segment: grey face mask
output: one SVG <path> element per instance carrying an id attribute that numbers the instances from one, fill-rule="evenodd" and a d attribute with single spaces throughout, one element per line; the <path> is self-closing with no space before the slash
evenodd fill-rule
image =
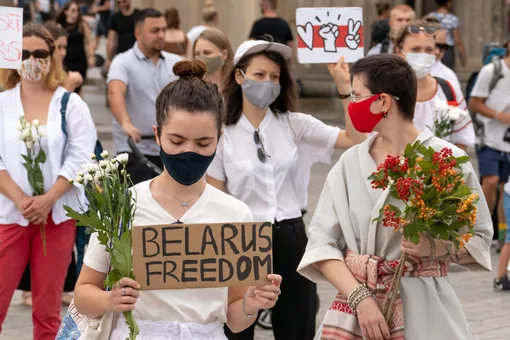
<path id="1" fill-rule="evenodd" d="M 223 66 L 223 60 L 221 59 L 221 55 L 216 56 L 218 57 L 208 57 L 202 56 L 197 58 L 204 62 L 207 68 L 207 74 L 209 75 L 214 74 L 217 70 Z"/>
<path id="2" fill-rule="evenodd" d="M 241 72 L 245 78 L 244 82 L 241 86 L 243 93 L 246 97 L 252 104 L 258 108 L 263 109 L 268 108 L 278 97 L 280 93 L 281 88 L 280 84 L 275 84 L 270 81 L 265 81 L 259 82 L 254 80 L 248 79 L 241 69 Z"/>

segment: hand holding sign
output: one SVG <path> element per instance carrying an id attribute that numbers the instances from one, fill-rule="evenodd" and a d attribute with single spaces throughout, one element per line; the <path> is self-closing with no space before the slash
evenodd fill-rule
<path id="1" fill-rule="evenodd" d="M 332 63 L 328 64 L 328 70 L 334 81 L 340 93 L 345 94 L 350 91 L 351 87 L 351 82 L 349 69 L 349 65 L 344 62 L 344 57 L 341 57 L 337 63 Z"/>
<path id="2" fill-rule="evenodd" d="M 348 24 L 348 34 L 345 41 L 348 48 L 352 50 L 356 50 L 357 49 L 359 45 L 361 40 L 360 36 L 358 32 L 361 26 L 361 21 L 357 21 L 356 24 L 353 19 L 349 19 Z"/>
<path id="3" fill-rule="evenodd" d="M 255 286 L 250 287 L 244 297 L 245 301 L 245 308 L 244 312 L 248 314 L 255 315 L 262 309 L 266 309 L 274 307 L 279 296 L 281 292 L 280 287 L 283 278 L 279 275 L 273 274 L 269 274 L 267 277 L 268 280 L 273 281 L 271 285 L 258 286 L 254 287 Z"/>
<path id="4" fill-rule="evenodd" d="M 339 32 L 338 25 L 331 23 L 323 25 L 322 25 L 319 31 L 320 38 L 321 37 L 324 41 L 324 51 L 327 52 L 337 52 L 336 44 L 336 40 L 339 36 Z"/>

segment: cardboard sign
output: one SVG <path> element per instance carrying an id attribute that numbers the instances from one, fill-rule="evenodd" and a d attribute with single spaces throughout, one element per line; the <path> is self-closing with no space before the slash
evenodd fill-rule
<path id="1" fill-rule="evenodd" d="M 272 223 L 265 223 L 186 224 L 175 224 L 159 226 L 141 226 L 133 228 L 133 266 L 136 279 L 143 290 L 243 286 L 260 285 L 270 284 L 266 277 L 272 272 Z"/>
<path id="2" fill-rule="evenodd" d="M 345 8 L 298 8 L 296 11 L 296 19 L 298 38 L 298 58 L 300 63 L 336 63 L 343 56 L 346 62 L 354 62 L 364 57 L 363 42 L 363 32 L 362 9 L 357 7 L 347 7 Z"/>
<path id="3" fill-rule="evenodd" d="M 23 8 L 11 7 L 0 7 L 0 68 L 9 69 L 20 69 L 21 67 L 22 44 Z"/>

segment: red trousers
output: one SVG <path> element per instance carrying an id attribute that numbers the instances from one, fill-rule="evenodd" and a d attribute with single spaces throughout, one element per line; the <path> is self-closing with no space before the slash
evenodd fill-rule
<path id="1" fill-rule="evenodd" d="M 61 301 L 64 283 L 73 250 L 76 232 L 75 221 L 70 220 L 55 226 L 50 214 L 45 228 L 46 232 L 46 246 L 47 254 L 44 256 L 39 225 L 29 224 L 27 228 L 14 224 L 0 226 L 0 335 L 10 302 L 29 260 L 30 261 L 32 281 L 31 285 L 33 306 L 32 311 L 33 329 L 33 340 L 54 340 L 58 331 L 61 321 Z"/>

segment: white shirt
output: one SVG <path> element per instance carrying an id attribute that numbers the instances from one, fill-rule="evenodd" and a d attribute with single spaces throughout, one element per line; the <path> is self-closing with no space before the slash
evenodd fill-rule
<path id="1" fill-rule="evenodd" d="M 455 72 L 440 61 L 436 61 L 431 70 L 430 75 L 434 77 L 439 77 L 444 79 L 448 81 L 455 86 L 460 89 L 462 88 L 459 80 Z"/>
<path id="2" fill-rule="evenodd" d="M 377 55 L 382 53 L 382 43 L 378 43 L 368 51 L 366 56 L 368 57 L 369 56 Z M 393 54 L 394 49 L 394 45 L 392 41 L 390 40 L 388 47 L 388 51 L 385 53 Z"/>
<path id="3" fill-rule="evenodd" d="M 258 147 L 254 140 L 255 129 L 243 113 L 237 124 L 223 127 L 224 132 L 220 140 L 215 158 L 209 168 L 207 174 L 213 178 L 226 182 L 226 188 L 228 192 L 248 205 L 254 216 L 255 221 L 260 222 L 267 221 L 271 222 L 301 217 L 302 200 L 297 193 L 309 184 L 304 182 L 298 190 L 295 184 L 297 168 L 298 177 L 304 173 L 298 169 L 299 158 L 310 157 L 321 160 L 326 158 L 333 148 L 338 137 L 338 133 L 331 133 L 331 128 L 312 116 L 301 113 L 275 114 L 269 109 L 259 127 L 259 134 L 268 157 L 265 163 L 259 160 L 257 153 Z M 298 156 L 298 147 L 302 143 L 310 146 L 309 150 L 302 149 L 305 153 Z"/>
<path id="4" fill-rule="evenodd" d="M 164 321 L 172 321 L 203 324 L 218 321 L 225 323 L 228 304 L 228 287 L 214 288 L 141 291 L 134 312 L 134 317 L 141 320 Z M 207 184 L 204 192 L 194 205 L 185 213 L 179 221 L 186 224 L 199 223 L 253 222 L 253 218 L 249 209 L 245 204 L 215 188 Z M 153 197 L 149 187 L 152 180 L 143 182 L 135 186 L 136 194 L 136 211 L 133 226 L 171 224 L 178 221 L 163 209 Z M 93 233 L 84 260 L 85 265 L 99 272 L 107 273 L 110 261 L 109 254 L 105 251 L 105 247 L 98 242 L 97 234 Z"/>
<path id="5" fill-rule="evenodd" d="M 190 45 L 193 46 L 194 42 L 197 40 L 201 33 L 207 29 L 207 26 L 203 25 L 200 25 L 192 27 L 189 31 L 188 30 L 187 36 L 190 42 Z"/>
<path id="6" fill-rule="evenodd" d="M 422 130 L 427 127 L 433 130 L 435 113 L 434 109 L 437 101 L 441 100 L 446 101 L 447 99 L 440 85 L 437 83 L 437 90 L 434 96 L 430 99 L 426 101 L 416 101 L 415 113 L 413 122 L 418 129 Z M 472 148 L 475 145 L 476 139 L 471 119 L 469 113 L 465 118 L 456 122 L 453 133 L 444 139 L 454 144 L 462 144 Z M 461 89 L 453 84 L 451 84 L 454 91 L 459 108 L 466 111 L 468 110 Z"/>
<path id="7" fill-rule="evenodd" d="M 66 113 L 66 120 L 68 136 L 67 142 L 64 134 L 61 129 L 61 99 L 66 90 L 62 87 L 58 87 L 53 94 L 48 111 L 47 126 L 48 151 L 47 158 L 47 163 L 50 167 L 51 177 L 45 179 L 45 190 L 49 190 L 56 182 L 60 175 L 69 180 L 74 179 L 84 163 L 91 163 L 90 156 L 94 149 L 97 138 L 96 130 L 87 105 L 76 93 L 70 95 Z M 20 117 L 25 116 L 20 97 L 20 83 L 17 86 L 0 94 L 0 170 L 6 170 L 15 183 L 21 188 L 26 195 L 32 196 L 33 190 L 27 179 L 27 172 L 22 164 L 23 160 L 21 154 L 26 154 L 25 144 L 19 138 L 20 132 L 16 130 Z M 52 209 L 52 217 L 56 225 L 69 220 L 63 207 L 65 204 L 78 211 L 85 203 L 85 197 L 81 186 L 76 186 L 77 192 L 70 190 L 63 195 L 56 203 Z M 23 226 L 28 226 L 28 222 L 21 214 L 12 201 L 0 194 L 0 224 L 17 224 Z M 77 193 L 81 204 L 76 197 Z"/>
<path id="8" fill-rule="evenodd" d="M 494 72 L 494 65 L 491 63 L 483 67 L 479 72 L 476 83 L 472 90 L 471 96 L 474 97 L 486 98 L 485 105 L 494 110 L 502 112 L 510 112 L 510 98 L 509 94 L 510 88 L 510 71 L 504 60 L 501 61 L 503 78 L 499 79 L 492 91 L 490 91 L 490 85 Z M 510 125 L 502 123 L 499 121 L 478 114 L 477 118 L 484 123 L 484 144 L 499 151 L 510 152 L 510 143 L 504 141 L 503 139 L 506 132 L 510 127 Z"/>

